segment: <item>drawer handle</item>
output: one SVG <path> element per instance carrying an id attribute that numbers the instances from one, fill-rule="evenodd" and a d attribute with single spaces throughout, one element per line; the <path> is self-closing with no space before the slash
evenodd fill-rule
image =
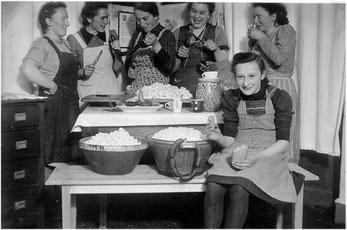
<path id="1" fill-rule="evenodd" d="M 25 178 L 26 174 L 25 176 L 25 170 L 20 170 L 22 171 L 18 171 L 14 172 L 14 180 L 21 179 Z"/>
<path id="2" fill-rule="evenodd" d="M 15 117 L 13 118 L 15 118 L 15 122 L 20 121 L 25 121 L 26 119 L 26 113 L 15 113 Z"/>
<path id="3" fill-rule="evenodd" d="M 14 204 L 15 211 L 26 207 L 26 201 L 24 200 L 16 202 Z"/>
<path id="4" fill-rule="evenodd" d="M 22 140 L 24 141 L 18 141 L 14 144 L 16 144 L 16 150 L 21 149 L 26 149 L 27 147 L 27 140 Z"/>

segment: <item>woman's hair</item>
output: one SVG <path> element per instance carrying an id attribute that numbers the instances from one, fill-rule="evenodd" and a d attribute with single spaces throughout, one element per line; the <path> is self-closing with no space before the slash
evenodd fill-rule
<path id="1" fill-rule="evenodd" d="M 212 14 L 214 12 L 215 8 L 215 3 L 207 2 L 190 2 L 189 4 L 188 2 L 188 7 L 189 11 L 190 11 L 193 4 L 194 3 L 200 4 L 204 4 L 207 5 L 209 12 L 209 14 Z"/>
<path id="2" fill-rule="evenodd" d="M 104 2 L 86 2 L 81 12 L 82 25 L 85 26 L 89 25 L 90 24 L 87 19 L 88 18 L 92 18 L 98 14 L 98 10 L 101 9 L 108 9 L 108 3 Z"/>
<path id="3" fill-rule="evenodd" d="M 252 62 L 254 62 L 253 61 L 257 63 L 261 73 L 265 70 L 265 64 L 263 60 L 259 54 L 252 52 L 239 52 L 233 56 L 231 67 L 233 74 L 236 75 L 236 65 L 241 64 Z"/>
<path id="4" fill-rule="evenodd" d="M 49 2 L 45 4 L 44 4 L 40 10 L 38 17 L 39 23 L 43 34 L 45 34 L 47 30 L 48 26 L 45 19 L 47 18 L 51 18 L 56 12 L 56 9 L 59 8 L 66 8 L 66 4 L 62 2 Z"/>
<path id="5" fill-rule="evenodd" d="M 136 2 L 134 6 L 134 10 L 139 10 L 150 13 L 153 17 L 155 17 L 159 16 L 159 11 L 156 3 L 154 2 Z"/>
<path id="6" fill-rule="evenodd" d="M 277 15 L 275 23 L 276 23 L 279 25 L 284 25 L 289 23 L 289 21 L 287 17 L 287 12 L 286 8 L 283 4 L 279 3 L 253 3 L 252 5 L 255 9 L 255 7 L 259 7 L 263 8 L 271 15 L 275 13 Z"/>

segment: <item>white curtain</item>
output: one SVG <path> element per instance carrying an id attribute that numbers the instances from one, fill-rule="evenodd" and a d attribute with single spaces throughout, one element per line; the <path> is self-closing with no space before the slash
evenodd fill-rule
<path id="1" fill-rule="evenodd" d="M 340 127 L 343 105 L 345 101 L 345 4 L 299 4 L 298 10 L 300 18 L 297 28 L 297 56 L 298 78 L 298 86 L 300 95 L 301 111 L 301 149 L 313 150 L 318 152 L 336 156 L 340 156 L 340 146 L 338 133 Z"/>
<path id="2" fill-rule="evenodd" d="M 338 136 L 341 120 L 343 106 L 345 99 L 345 4 L 286 4 L 290 23 L 297 31 L 296 73 L 293 78 L 297 86 L 301 109 L 301 149 L 311 150 L 335 156 L 340 156 L 340 145 Z M 225 12 L 226 28 L 226 32 L 230 41 L 230 58 L 234 54 L 238 52 L 247 50 L 247 27 L 253 22 L 253 12 L 249 3 L 227 3 L 224 8 Z"/>

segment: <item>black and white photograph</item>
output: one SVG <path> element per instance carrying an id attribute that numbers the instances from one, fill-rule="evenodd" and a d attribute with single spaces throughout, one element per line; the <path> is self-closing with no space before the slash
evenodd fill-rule
<path id="1" fill-rule="evenodd" d="M 1 1 L 1 229 L 144 229 L 258 229 L 281 228 L 306 229 L 345 229 L 346 169 L 346 3 L 342 1 L 301 2 L 249 1 L 156 1 Z"/>

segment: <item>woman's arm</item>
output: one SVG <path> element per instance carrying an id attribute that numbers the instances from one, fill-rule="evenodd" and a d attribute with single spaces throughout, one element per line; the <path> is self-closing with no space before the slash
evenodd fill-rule
<path id="1" fill-rule="evenodd" d="M 288 56 L 292 51 L 293 50 L 295 50 L 296 44 L 296 32 L 292 26 L 288 25 L 283 25 L 279 30 L 276 43 L 274 43 L 266 36 L 262 36 L 258 41 L 258 43 L 261 48 L 267 56 L 276 66 L 280 66 L 287 60 Z"/>
<path id="2" fill-rule="evenodd" d="M 173 70 L 175 66 L 176 58 L 176 45 L 174 36 L 171 31 L 167 30 L 163 33 L 163 34 L 159 40 L 159 41 L 154 47 L 153 45 L 154 50 L 156 53 L 154 59 L 154 65 L 165 74 L 170 74 Z"/>
<path id="3" fill-rule="evenodd" d="M 55 94 L 56 90 L 57 92 L 57 87 L 56 83 L 52 80 L 43 75 L 40 71 L 36 66 L 34 61 L 30 59 L 25 59 L 21 67 L 20 68 L 21 72 L 32 82 L 35 83 L 40 86 L 46 88 L 48 88 L 51 94 Z"/>
<path id="4" fill-rule="evenodd" d="M 74 36 L 75 35 L 70 34 L 69 36 L 68 34 L 67 40 L 70 46 L 72 52 L 75 58 L 78 63 L 78 79 L 84 79 L 83 68 L 83 50 L 82 48 Z"/>
<path id="5" fill-rule="evenodd" d="M 226 34 L 222 28 L 217 26 L 216 29 L 216 35 L 215 39 L 217 47 L 214 53 L 214 55 L 217 63 L 218 62 L 225 61 L 225 60 L 229 60 L 229 56 L 228 58 L 229 52 L 228 54 L 229 48 L 228 43 L 228 39 Z"/>

